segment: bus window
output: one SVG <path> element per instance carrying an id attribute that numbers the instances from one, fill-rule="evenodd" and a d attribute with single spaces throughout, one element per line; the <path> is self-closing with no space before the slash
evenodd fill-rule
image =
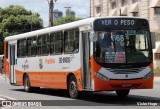
<path id="1" fill-rule="evenodd" d="M 129 38 L 129 43 L 127 47 L 128 47 L 127 54 L 128 54 L 128 58 L 127 59 L 128 63 L 136 62 L 140 62 L 144 61 L 148 62 L 149 60 L 150 54 L 149 52 L 148 35 L 147 31 L 138 31 L 137 30 L 136 35 L 128 35 L 130 39 Z"/>
<path id="2" fill-rule="evenodd" d="M 79 31 L 77 30 L 69 30 L 71 31 L 66 31 L 65 33 L 64 40 L 65 38 L 64 42 L 65 40 L 64 44 L 65 42 L 64 46 L 65 44 L 64 51 L 66 53 L 77 53 L 79 50 Z"/>
<path id="3" fill-rule="evenodd" d="M 25 57 L 26 55 L 26 39 L 20 39 L 22 40 L 18 40 L 17 49 L 17 57 Z"/>
<path id="4" fill-rule="evenodd" d="M 149 32 L 144 30 L 122 30 L 113 30 L 109 32 L 103 31 L 97 31 L 98 39 L 95 45 L 95 55 L 97 60 L 101 63 L 132 63 L 149 62 L 150 60 L 151 54 L 149 50 L 149 42 L 148 44 L 149 38 Z M 112 35 L 109 35 L 110 33 Z M 106 35 L 107 33 L 108 35 Z"/>
<path id="5" fill-rule="evenodd" d="M 63 42 L 62 44 L 63 40 L 63 39 L 62 35 L 63 37 L 62 33 L 53 33 L 55 34 L 51 34 L 50 39 L 50 53 L 53 54 L 61 54 L 63 49 Z"/>
<path id="6" fill-rule="evenodd" d="M 47 34 L 45 35 L 39 36 L 38 39 L 38 55 L 48 55 L 49 53 L 49 34 Z"/>
<path id="7" fill-rule="evenodd" d="M 31 37 L 33 38 L 28 38 L 27 41 L 28 46 L 27 49 L 28 47 L 27 52 L 28 50 L 27 55 L 30 56 L 36 56 L 37 54 L 37 37 Z"/>

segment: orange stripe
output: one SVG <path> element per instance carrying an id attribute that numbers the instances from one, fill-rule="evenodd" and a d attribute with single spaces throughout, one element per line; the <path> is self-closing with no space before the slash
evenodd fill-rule
<path id="1" fill-rule="evenodd" d="M 31 86 L 42 87 L 51 88 L 66 89 L 67 89 L 67 75 L 71 72 L 28 72 L 29 78 L 30 78 Z M 72 73 L 76 76 L 78 86 L 78 90 L 82 90 L 82 82 L 81 73 L 81 69 L 79 69 L 76 71 Z M 23 78 L 24 72 L 23 72 L 16 70 L 16 85 L 23 85 Z"/>

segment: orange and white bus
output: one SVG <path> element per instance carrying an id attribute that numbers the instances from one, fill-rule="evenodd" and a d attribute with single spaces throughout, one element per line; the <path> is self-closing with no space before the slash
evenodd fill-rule
<path id="1" fill-rule="evenodd" d="M 58 26 L 47 28 L 26 33 L 7 37 L 5 39 L 4 57 L 5 63 L 5 73 L 9 78 L 12 85 L 20 86 L 24 86 L 25 91 L 29 92 L 36 89 L 40 89 L 40 87 L 47 88 L 68 89 L 71 98 L 77 98 L 79 91 L 116 91 L 117 95 L 122 96 L 128 96 L 130 89 L 149 89 L 153 88 L 153 68 L 151 38 L 148 20 L 142 18 L 132 17 L 121 17 L 114 17 L 94 18 L 90 18 L 65 24 Z"/>

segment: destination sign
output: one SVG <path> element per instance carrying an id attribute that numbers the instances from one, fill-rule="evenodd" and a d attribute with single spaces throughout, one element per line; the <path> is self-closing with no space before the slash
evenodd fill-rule
<path id="1" fill-rule="evenodd" d="M 138 19 L 132 18 L 107 18 L 103 19 L 98 19 L 94 21 L 94 29 L 95 31 L 98 30 L 96 31 L 101 30 L 116 29 L 143 29 L 141 28 L 145 29 L 149 29 L 149 25 L 147 20 L 143 19 L 140 19 L 136 18 Z"/>
<path id="2" fill-rule="evenodd" d="M 109 19 L 110 20 L 99 20 L 98 22 L 99 24 L 108 26 L 109 25 L 113 25 L 118 26 L 116 25 L 127 26 L 125 25 L 129 26 L 133 26 L 135 24 L 135 20 L 132 19 L 132 20 L 123 19 L 119 20 L 115 19 L 117 20 L 113 20 Z"/>

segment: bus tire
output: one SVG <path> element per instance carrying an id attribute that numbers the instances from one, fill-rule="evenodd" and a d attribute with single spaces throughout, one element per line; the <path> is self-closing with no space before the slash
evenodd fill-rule
<path id="1" fill-rule="evenodd" d="M 70 97 L 74 99 L 78 98 L 78 88 L 76 79 L 74 75 L 72 75 L 69 79 L 68 89 Z"/>
<path id="2" fill-rule="evenodd" d="M 30 80 L 27 74 L 24 78 L 24 88 L 25 92 L 31 92 L 31 88 L 32 89 L 30 85 Z"/>
<path id="3" fill-rule="evenodd" d="M 130 90 L 129 89 L 127 90 L 116 90 L 116 94 L 121 97 L 125 97 L 129 94 Z"/>
<path id="4" fill-rule="evenodd" d="M 40 90 L 40 87 L 31 87 L 30 83 L 30 79 L 29 79 L 28 75 L 25 75 L 24 80 L 24 88 L 25 92 L 29 92 L 38 91 Z"/>

